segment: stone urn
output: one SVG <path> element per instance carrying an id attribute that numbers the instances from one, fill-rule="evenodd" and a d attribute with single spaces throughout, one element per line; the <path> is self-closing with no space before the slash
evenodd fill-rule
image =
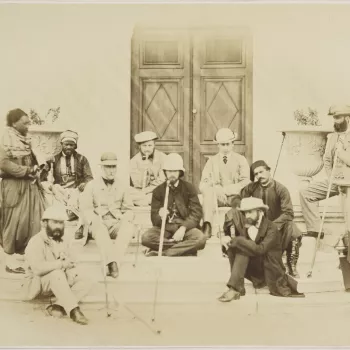
<path id="1" fill-rule="evenodd" d="M 301 186 L 306 186 L 311 181 L 312 177 L 319 173 L 323 167 L 323 157 L 327 140 L 327 136 L 332 130 L 322 128 L 315 126 L 300 126 L 289 129 L 282 130 L 282 133 L 285 133 L 285 143 L 284 148 L 286 152 L 290 166 L 291 171 L 297 176 Z"/>
<path id="2" fill-rule="evenodd" d="M 35 125 L 31 126 L 28 133 L 31 139 L 32 148 L 40 164 L 44 163 L 47 160 L 57 154 L 61 151 L 60 135 L 64 130 L 55 126 L 51 125 L 47 125 Z"/>

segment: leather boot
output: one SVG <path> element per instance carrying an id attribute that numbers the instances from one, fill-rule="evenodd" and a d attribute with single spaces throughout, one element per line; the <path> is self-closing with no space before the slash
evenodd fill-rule
<path id="1" fill-rule="evenodd" d="M 202 230 L 204 235 L 208 238 L 206 239 L 210 239 L 212 235 L 212 230 L 211 223 L 207 221 L 206 220 L 203 224 Z"/>
<path id="2" fill-rule="evenodd" d="M 108 271 L 107 276 L 111 276 L 113 278 L 117 278 L 119 275 L 119 270 L 116 262 L 112 262 L 107 265 L 108 267 Z"/>
<path id="3" fill-rule="evenodd" d="M 299 275 L 297 269 L 297 264 L 299 256 L 299 249 L 301 245 L 301 237 L 298 237 L 290 242 L 291 246 L 291 249 L 287 249 L 287 262 L 288 274 L 293 277 L 298 278 L 299 278 Z"/>
<path id="4" fill-rule="evenodd" d="M 88 320 L 81 311 L 79 307 L 77 307 L 72 310 L 71 310 L 70 314 L 70 318 L 75 322 L 82 325 L 86 325 L 88 324 Z"/>

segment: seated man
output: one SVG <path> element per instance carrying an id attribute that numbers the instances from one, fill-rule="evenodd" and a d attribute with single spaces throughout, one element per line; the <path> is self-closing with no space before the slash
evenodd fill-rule
<path id="1" fill-rule="evenodd" d="M 197 195 L 195 188 L 189 183 L 180 179 L 184 174 L 185 170 L 183 166 L 183 161 L 180 155 L 174 153 L 168 155 L 164 163 L 164 171 L 167 181 L 160 185 L 153 191 L 151 207 L 151 220 L 154 227 L 143 234 L 142 239 L 142 244 L 150 249 L 146 256 L 157 256 L 159 248 L 161 229 L 165 198 L 166 186 L 170 186 L 167 207 L 167 216 L 165 228 L 163 248 L 163 255 L 168 256 L 179 256 L 192 255 L 196 256 L 198 250 L 204 249 L 206 243 L 206 239 L 202 232 L 198 229 L 200 221 L 202 217 L 202 208 Z"/>
<path id="2" fill-rule="evenodd" d="M 88 324 L 88 321 L 79 308 L 78 303 L 83 297 L 87 295 L 92 286 L 90 281 L 82 277 L 73 261 L 69 251 L 68 244 L 63 239 L 65 222 L 67 215 L 63 207 L 58 207 L 52 206 L 45 210 L 42 218 L 43 226 L 41 231 L 31 238 L 25 251 L 25 257 L 29 267 L 28 271 L 28 275 L 23 286 L 26 300 L 31 300 L 40 295 L 54 295 L 57 299 L 56 303 L 48 306 L 47 309 L 50 315 L 61 317 L 67 315 L 75 322 L 84 325 Z"/>
<path id="3" fill-rule="evenodd" d="M 48 162 L 52 164 L 53 170 L 53 183 L 48 186 L 45 186 L 54 199 L 67 207 L 70 221 L 76 219 L 79 215 L 79 199 L 80 193 L 84 191 L 86 184 L 93 179 L 89 163 L 86 157 L 76 152 L 78 137 L 78 133 L 68 130 L 61 134 L 61 139 L 62 151 L 56 155 Z"/>
<path id="4" fill-rule="evenodd" d="M 199 188 L 203 196 L 203 207 L 204 217 L 203 232 L 209 239 L 212 234 L 212 226 L 213 214 L 215 210 L 215 206 L 224 207 L 222 206 L 233 207 L 237 206 L 235 202 L 239 199 L 239 194 L 241 189 L 250 182 L 249 177 L 249 165 L 245 157 L 233 151 L 235 135 L 230 129 L 222 128 L 217 132 L 215 140 L 219 148 L 219 153 L 214 156 L 209 158 L 203 170 L 202 176 Z"/>
<path id="5" fill-rule="evenodd" d="M 88 183 L 81 197 L 80 207 L 84 225 L 88 225 L 92 237 L 95 241 L 101 253 L 104 262 L 108 269 L 107 275 L 117 279 L 119 273 L 119 268 L 128 246 L 133 236 L 135 228 L 132 222 L 134 218 L 132 210 L 133 205 L 128 192 L 120 181 L 116 179 L 117 169 L 117 156 L 111 152 L 105 152 L 101 157 L 102 176 Z M 112 240 L 116 240 L 114 245 Z"/>
<path id="6" fill-rule="evenodd" d="M 130 162 L 130 177 L 132 186 L 131 191 L 131 195 L 134 205 L 139 206 L 148 206 L 151 204 L 152 194 L 153 190 L 159 185 L 165 181 L 165 177 L 162 169 L 166 154 L 155 149 L 155 141 L 158 137 L 154 132 L 146 131 L 139 134 L 135 135 L 135 140 L 139 146 L 140 152 L 133 157 Z"/>
<path id="7" fill-rule="evenodd" d="M 286 297 L 303 297 L 305 295 L 297 292 L 297 282 L 291 277 L 285 274 L 282 258 L 281 236 L 275 224 L 268 220 L 265 215 L 268 208 L 260 199 L 251 197 L 242 199 L 240 208 L 236 209 L 232 209 L 226 214 L 224 226 L 225 235 L 222 240 L 223 244 L 227 249 L 231 270 L 231 275 L 227 284 L 228 290 L 218 300 L 222 302 L 227 302 L 238 299 L 245 294 L 244 281 L 245 277 L 253 283 L 254 288 L 261 288 L 267 285 L 271 295 Z"/>
<path id="8" fill-rule="evenodd" d="M 282 243 L 282 251 L 286 250 L 287 260 L 287 266 L 288 272 L 291 276 L 299 278 L 299 276 L 296 268 L 299 256 L 299 249 L 301 245 L 302 234 L 293 221 L 294 217 L 293 205 L 291 199 L 288 189 L 283 185 L 272 178 L 269 167 L 264 161 L 260 160 L 253 163 L 251 167 L 251 181 L 257 180 L 251 183 L 242 189 L 241 194 L 241 198 L 253 197 L 260 198 L 269 208 L 267 212 L 267 218 L 271 221 L 275 223 L 281 235 Z"/>

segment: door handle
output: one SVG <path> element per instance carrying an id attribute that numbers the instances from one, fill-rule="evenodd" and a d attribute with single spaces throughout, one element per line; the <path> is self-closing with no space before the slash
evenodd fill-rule
<path id="1" fill-rule="evenodd" d="M 195 108 L 192 110 L 193 118 L 195 118 L 196 117 L 197 111 Z"/>

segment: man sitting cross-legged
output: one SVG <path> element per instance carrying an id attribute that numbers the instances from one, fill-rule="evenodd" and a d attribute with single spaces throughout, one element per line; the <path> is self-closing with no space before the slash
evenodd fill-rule
<path id="1" fill-rule="evenodd" d="M 154 226 L 142 236 L 142 244 L 151 249 L 145 254 L 148 256 L 154 256 L 158 254 L 164 205 L 166 188 L 169 184 L 169 196 L 167 206 L 167 219 L 165 227 L 163 250 L 163 255 L 168 256 L 179 256 L 192 255 L 196 256 L 198 250 L 204 249 L 206 242 L 206 238 L 202 232 L 198 229 L 200 221 L 202 217 L 202 208 L 194 187 L 189 183 L 180 179 L 184 174 L 183 160 L 180 155 L 174 153 L 168 155 L 164 163 L 163 168 L 167 181 L 160 185 L 153 191 L 151 207 L 151 220 Z"/>

